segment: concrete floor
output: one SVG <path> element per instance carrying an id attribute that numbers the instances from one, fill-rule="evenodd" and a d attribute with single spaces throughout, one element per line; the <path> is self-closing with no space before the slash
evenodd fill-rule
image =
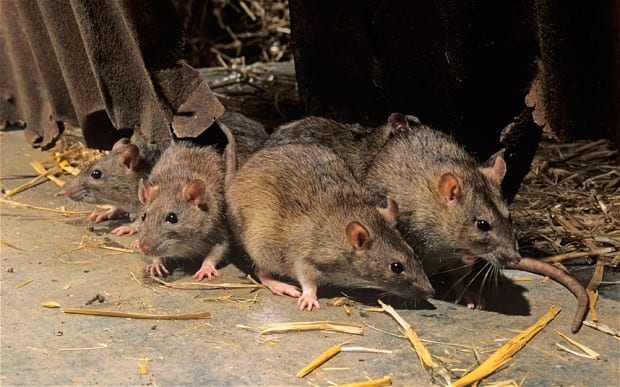
<path id="1" fill-rule="evenodd" d="M 395 386 L 430 385 L 433 381 L 423 370 L 409 343 L 402 337 L 394 320 L 385 314 L 364 311 L 365 303 L 353 302 L 349 316 L 342 307 L 329 306 L 327 298 L 321 297 L 321 311 L 299 312 L 293 299 L 275 296 L 266 290 L 182 290 L 165 288 L 152 282 L 143 271 L 147 261 L 139 253 L 122 253 L 90 247 L 70 252 L 85 237 L 93 245 L 104 242 L 107 246 L 130 247 L 133 236 L 118 237 L 108 233 L 117 223 L 91 224 L 84 215 L 67 216 L 31 209 L 14 208 L 1 203 L 1 338 L 0 385 L 326 385 L 375 379 L 390 375 Z M 532 281 L 500 283 L 491 296 L 489 311 L 473 311 L 446 301 L 434 300 L 422 305 L 397 310 L 422 339 L 434 341 L 426 346 L 457 377 L 477 363 L 474 347 L 483 359 L 522 329 L 531 325 L 553 305 L 561 306 L 562 311 L 555 320 L 519 352 L 506 367 L 488 378 L 483 384 L 509 380 L 525 386 L 570 385 L 618 385 L 620 373 L 620 340 L 585 327 L 576 335 L 570 334 L 570 323 L 577 303 L 570 293 L 554 282 L 541 283 L 540 277 L 525 273 L 508 272 L 508 276 L 529 277 Z M 32 174 L 30 160 L 49 160 L 49 153 L 31 149 L 20 131 L 0 132 L 1 175 Z M 330 320 L 363 324 L 363 336 L 318 331 L 262 336 L 237 324 L 256 327 L 269 323 L 312 320 Z M 160 321 L 63 314 L 61 310 L 44 308 L 41 303 L 54 300 L 64 307 L 77 307 L 158 314 L 213 312 L 210 319 L 178 321 Z M 52 208 L 91 210 L 91 206 L 79 205 L 58 194 L 62 189 L 48 181 L 13 197 L 16 201 Z M 313 358 L 331 346 L 344 342 L 354 345 L 392 350 L 391 354 L 341 353 L 304 379 L 295 378 L 295 374 Z M 597 309 L 601 319 L 614 328 L 620 328 L 620 304 L 616 285 L 603 287 Z M 555 344 L 564 341 L 552 333 L 555 329 L 600 352 L 601 360 L 586 360 L 559 350 Z M 244 273 L 231 264 L 221 270 L 222 277 L 213 282 L 247 283 Z M 3 178 L 0 183 L 4 189 L 10 189 L 28 180 Z M 177 270 L 168 281 L 188 281 L 192 278 Z M 105 302 L 83 305 L 98 293 L 105 297 Z M 618 281 L 618 273 L 607 273 L 606 281 Z M 231 295 L 224 301 L 200 300 Z M 142 286 L 131 277 L 132 272 L 147 286 Z M 19 289 L 15 286 L 28 280 L 33 281 Z"/>

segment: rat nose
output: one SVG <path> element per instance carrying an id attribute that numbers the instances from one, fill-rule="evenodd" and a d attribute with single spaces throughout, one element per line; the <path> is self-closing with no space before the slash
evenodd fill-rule
<path id="1" fill-rule="evenodd" d="M 139 247 L 143 253 L 148 255 L 149 254 L 151 253 L 151 245 L 141 240 L 139 240 L 138 243 Z"/>

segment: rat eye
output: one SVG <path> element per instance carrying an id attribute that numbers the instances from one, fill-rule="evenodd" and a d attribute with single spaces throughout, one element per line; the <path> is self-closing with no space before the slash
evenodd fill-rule
<path id="1" fill-rule="evenodd" d="M 390 270 L 395 273 L 398 274 L 402 273 L 404 271 L 404 267 L 402 263 L 400 262 L 392 262 L 390 265 Z"/>
<path id="2" fill-rule="evenodd" d="M 475 221 L 475 224 L 478 229 L 484 232 L 488 232 L 491 228 L 491 225 L 485 220 L 484 220 L 479 219 Z"/>
<path id="3" fill-rule="evenodd" d="M 166 216 L 166 223 L 169 223 L 174 224 L 178 222 L 178 219 L 176 214 L 174 213 L 168 213 Z"/>
<path id="4" fill-rule="evenodd" d="M 141 220 L 144 221 L 146 218 L 147 214 L 145 213 L 144 212 L 141 216 Z"/>
<path id="5" fill-rule="evenodd" d="M 90 173 L 90 176 L 94 179 L 100 179 L 102 176 L 102 172 L 100 170 L 96 169 Z"/>

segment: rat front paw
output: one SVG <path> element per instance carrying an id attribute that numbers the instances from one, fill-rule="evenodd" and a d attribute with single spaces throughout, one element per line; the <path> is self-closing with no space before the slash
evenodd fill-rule
<path id="1" fill-rule="evenodd" d="M 108 210 L 109 211 L 101 212 L 94 211 L 88 216 L 88 220 L 93 220 L 97 223 L 107 220 L 110 220 L 118 218 L 123 212 L 123 211 L 116 207 L 113 207 Z"/>
<path id="2" fill-rule="evenodd" d="M 200 281 L 204 279 L 206 277 L 210 281 L 212 277 L 216 277 L 219 276 L 219 272 L 212 265 L 208 264 L 203 264 L 199 270 L 193 275 L 193 278 L 198 280 Z"/>
<path id="3" fill-rule="evenodd" d="M 476 293 L 466 289 L 456 298 L 455 303 L 462 304 L 466 305 L 468 309 L 474 309 L 483 310 L 485 307 L 485 302 L 483 298 Z"/>
<path id="4" fill-rule="evenodd" d="M 138 228 L 131 225 L 124 225 L 118 227 L 111 231 L 112 234 L 119 236 L 128 235 L 132 235 L 138 232 Z"/>
<path id="5" fill-rule="evenodd" d="M 304 292 L 299 298 L 298 300 L 298 304 L 301 310 L 307 309 L 308 311 L 312 311 L 313 307 L 317 308 L 315 309 L 320 309 L 320 306 L 317 298 L 315 293 L 313 292 L 307 292 L 309 293 Z"/>
<path id="6" fill-rule="evenodd" d="M 148 272 L 153 276 L 157 276 L 164 277 L 170 274 L 168 270 L 166 268 L 161 260 L 156 260 L 151 264 L 147 265 L 146 270 Z"/>

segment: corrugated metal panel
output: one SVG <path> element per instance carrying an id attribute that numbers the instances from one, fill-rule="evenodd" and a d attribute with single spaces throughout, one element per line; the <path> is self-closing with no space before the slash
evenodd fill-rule
<path id="1" fill-rule="evenodd" d="M 140 136 L 158 141 L 169 138 L 172 130 L 177 137 L 194 137 L 203 132 L 224 109 L 205 84 L 197 71 L 180 60 L 181 29 L 174 9 L 169 2 L 113 1 L 84 0 L 68 1 L 2 0 L 0 4 L 0 53 L 3 59 L 0 64 L 0 124 L 26 122 L 25 136 L 34 146 L 49 147 L 62 131 L 64 122 L 81 127 L 89 146 L 108 148 L 118 138 L 134 131 Z"/>

